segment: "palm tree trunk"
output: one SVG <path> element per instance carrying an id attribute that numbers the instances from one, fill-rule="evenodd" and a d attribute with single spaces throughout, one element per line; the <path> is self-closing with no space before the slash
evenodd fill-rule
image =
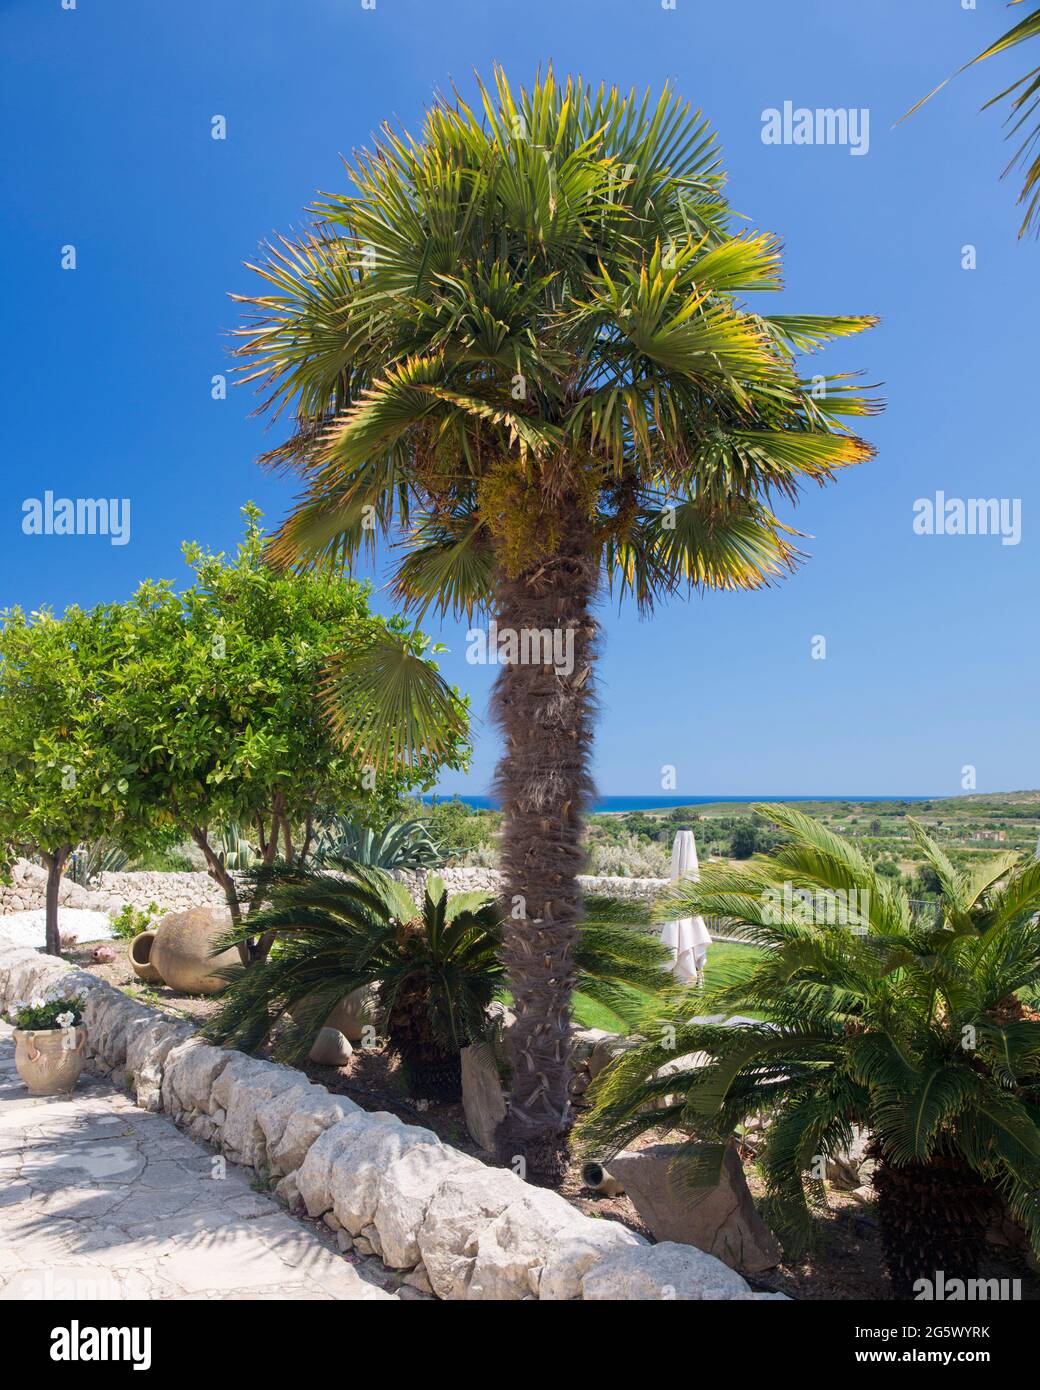
<path id="1" fill-rule="evenodd" d="M 872 1182 L 878 1197 L 878 1216 L 883 1254 L 895 1298 L 909 1301 L 918 1297 L 917 1281 L 927 1280 L 936 1285 L 940 1271 L 946 1280 L 976 1278 L 982 1253 L 987 1222 L 996 1209 L 993 1192 L 958 1156 L 937 1156 L 927 1162 L 913 1162 L 897 1167 L 879 1158 Z"/>
<path id="2" fill-rule="evenodd" d="M 505 919 L 503 957 L 517 1021 L 505 1033 L 512 1078 L 511 1102 L 497 1137 L 500 1158 L 541 1181 L 560 1182 L 566 1169 L 571 1114 L 568 1093 L 571 1048 L 570 1005 L 575 973 L 572 953 L 582 908 L 577 876 L 584 866 L 583 817 L 593 792 L 589 768 L 594 708 L 591 675 L 596 625 L 590 611 L 599 576 L 589 523 L 575 506 L 562 519 L 563 547 L 551 558 L 514 577 L 499 573 L 496 594 L 500 670 L 492 699 L 492 713 L 506 738 L 494 785 L 504 810 L 501 843 Z M 545 648 L 555 641 L 554 656 Z"/>

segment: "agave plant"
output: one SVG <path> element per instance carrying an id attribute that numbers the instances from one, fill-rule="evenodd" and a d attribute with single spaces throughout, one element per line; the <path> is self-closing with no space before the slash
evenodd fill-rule
<path id="1" fill-rule="evenodd" d="M 442 862 L 443 856 L 423 820 L 415 819 L 389 824 L 379 832 L 356 825 L 344 817 L 333 817 L 324 823 L 320 830 L 313 861 L 319 868 L 332 861 L 345 861 L 388 870 L 408 870 L 434 867 Z"/>
<path id="2" fill-rule="evenodd" d="M 121 872 L 129 862 L 129 855 L 115 842 L 105 837 L 81 844 L 68 859 L 67 876 L 82 887 L 88 887 L 95 883 L 102 872 Z"/>
<path id="3" fill-rule="evenodd" d="M 485 1036 L 488 1004 L 504 984 L 500 918 L 493 900 L 485 893 L 447 894 L 440 876 L 429 877 L 421 904 L 414 902 L 404 887 L 381 869 L 342 862 L 335 873 L 286 868 L 262 873 L 267 906 L 253 921 L 230 932 L 218 949 L 237 943 L 246 932 L 271 932 L 276 944 L 267 962 L 226 972 L 229 984 L 209 1036 L 252 1051 L 279 1029 L 276 1054 L 297 1063 L 305 1058 L 332 1007 L 354 989 L 372 985 L 378 992 L 388 1043 L 401 1059 L 413 1095 L 439 1099 L 457 1099 L 460 1086 L 460 1048 Z M 593 899 L 593 921 L 585 922 L 577 953 L 579 994 L 608 1008 L 621 1020 L 635 1018 L 646 1005 L 648 994 L 668 987 L 662 966 L 668 958 L 658 943 L 628 925 L 639 917 L 630 907 Z"/>
<path id="4" fill-rule="evenodd" d="M 961 872 L 916 823 L 912 834 L 943 886 L 938 914 L 930 908 L 918 919 L 902 887 L 877 874 L 854 846 L 802 814 L 779 806 L 759 806 L 790 838 L 771 855 L 736 868 L 708 865 L 697 883 L 682 883 L 669 892 L 665 913 L 702 913 L 719 919 L 728 934 L 768 949 L 703 997 L 696 1013 L 753 1013 L 769 1021 L 735 1027 L 687 1022 L 675 1013 L 675 1037 L 652 1038 L 611 1065 L 595 1089 L 582 1140 L 593 1151 L 616 1149 L 652 1127 L 684 1133 L 680 1164 L 689 1183 L 715 1180 L 725 1147 L 737 1127 L 762 1112 L 770 1116 L 761 1164 L 779 1233 L 795 1249 L 807 1239 L 813 1206 L 823 1203 L 822 1162 L 850 1145 L 854 1125 L 870 1132 L 883 1249 L 894 1291 L 908 1298 L 917 1279 L 973 1276 L 988 1215 L 1002 1201 L 1040 1247 L 1040 1018 L 1017 998 L 1040 982 L 1040 864 L 1006 855 Z M 659 1076 L 661 1065 L 696 1052 L 708 1063 Z"/>
<path id="5" fill-rule="evenodd" d="M 230 872 L 249 872 L 257 862 L 257 850 L 241 834 L 240 827 L 235 823 L 230 823 L 214 838 L 214 849 L 223 866 Z"/>
<path id="6" fill-rule="evenodd" d="M 506 742 L 495 782 L 503 810 L 501 857 L 507 898 L 525 911 L 507 920 L 502 949 L 519 1015 L 508 1039 L 514 1083 L 501 1151 L 546 1178 L 563 1172 L 568 1128 L 568 1044 L 594 720 L 595 603 L 607 586 L 649 610 L 657 600 L 691 589 L 752 590 L 784 577 L 800 560 L 793 533 L 773 509 L 873 452 L 842 423 L 876 408 L 846 377 L 803 377 L 799 356 L 873 324 L 872 317 L 775 314 L 747 300 L 781 286 L 780 240 L 739 226 L 726 201 L 720 155 L 707 120 L 667 88 L 657 97 L 558 80 L 549 72 L 518 92 L 498 69 L 473 110 L 458 94 L 434 100 L 417 137 L 388 128 L 347 172 L 353 188 L 322 200 L 305 234 L 272 247 L 241 333 L 244 379 L 256 382 L 273 412 L 295 414 L 296 429 L 265 461 L 301 473 L 303 498 L 274 541 L 271 558 L 288 566 L 332 556 L 351 562 L 379 539 L 403 541 L 392 587 L 404 604 L 495 619 L 497 676 L 492 708 Z M 369 707 L 372 720 L 350 740 L 377 764 L 406 695 L 405 671 L 388 656 L 333 672 L 328 698 Z"/>

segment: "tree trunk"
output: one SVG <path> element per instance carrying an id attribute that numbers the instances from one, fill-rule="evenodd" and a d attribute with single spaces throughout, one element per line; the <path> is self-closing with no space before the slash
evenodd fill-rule
<path id="1" fill-rule="evenodd" d="M 59 893 L 63 868 L 69 852 L 69 847 L 62 847 L 50 853 L 43 853 L 43 857 L 47 868 L 47 878 L 45 904 L 45 953 L 56 956 L 60 955 L 60 933 L 58 913 L 59 907 Z"/>
<path id="2" fill-rule="evenodd" d="M 565 539 L 558 553 L 515 578 L 500 573 L 496 586 L 499 673 L 492 698 L 492 714 L 504 733 L 505 747 L 494 782 L 504 812 L 501 839 L 505 918 L 503 952 L 517 1022 L 505 1034 L 512 1075 L 511 1101 L 497 1138 L 500 1158 L 540 1181 L 559 1183 L 566 1170 L 571 1113 L 568 1092 L 571 1047 L 570 1002 L 576 973 L 572 956 L 582 909 L 577 876 L 584 866 L 583 817 L 594 792 L 589 770 L 594 708 L 591 674 L 596 626 L 590 610 L 599 577 L 590 524 L 575 506 L 561 524 Z M 555 640 L 555 657 L 544 650 L 544 634 Z M 542 652 L 529 637 L 543 633 Z"/>
<path id="3" fill-rule="evenodd" d="M 995 1208 L 994 1194 L 959 1155 L 895 1166 L 879 1158 L 872 1182 L 878 1197 L 878 1217 L 883 1254 L 895 1298 L 912 1301 L 916 1296 L 915 1283 L 925 1278 L 934 1287 L 941 1271 L 946 1281 L 977 1277 L 987 1223 Z"/>

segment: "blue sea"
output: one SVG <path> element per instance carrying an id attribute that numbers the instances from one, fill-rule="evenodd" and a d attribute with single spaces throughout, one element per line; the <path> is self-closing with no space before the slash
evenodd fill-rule
<path id="1" fill-rule="evenodd" d="M 603 796 L 596 800 L 591 809 L 593 813 L 646 811 L 722 803 L 744 805 L 760 802 L 848 802 L 852 803 L 915 802 L 931 801 L 940 798 L 918 795 L 896 796 L 829 795 L 805 796 L 763 795 L 757 796 L 685 796 L 660 794 L 647 796 Z M 457 799 L 476 809 L 497 809 L 500 803 L 492 796 L 457 793 L 435 793 L 424 796 L 423 800 L 428 803 Z"/>

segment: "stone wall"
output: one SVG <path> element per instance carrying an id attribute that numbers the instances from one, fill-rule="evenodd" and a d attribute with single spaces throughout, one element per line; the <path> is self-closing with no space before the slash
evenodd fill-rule
<path id="1" fill-rule="evenodd" d="M 93 888 L 86 890 L 64 877 L 59 894 L 60 905 L 117 914 L 127 902 L 142 910 L 155 901 L 163 910 L 180 911 L 199 905 L 221 906 L 225 900 L 222 890 L 206 872 L 144 872 L 102 873 Z M 12 869 L 12 884 L 0 886 L 0 915 L 17 911 L 41 909 L 45 906 L 46 871 L 39 866 L 19 859 Z M 580 881 L 585 893 L 648 901 L 669 882 L 658 879 L 583 876 Z M 449 892 L 478 891 L 498 894 L 503 879 L 499 870 L 483 867 L 458 867 L 439 870 Z M 425 871 L 410 871 L 397 874 L 413 894 L 419 894 L 427 876 Z"/>
<path id="2" fill-rule="evenodd" d="M 758 1297 L 739 1274 L 695 1247 L 668 1242 L 652 1245 L 620 1224 L 586 1217 L 557 1193 L 528 1185 L 510 1169 L 492 1168 L 446 1144 L 428 1129 L 405 1124 L 387 1112 L 371 1113 L 311 1082 L 301 1071 L 202 1043 L 186 1022 L 144 1006 L 93 975 L 34 950 L 0 944 L 0 1006 L 8 1010 L 16 1000 L 53 991 L 82 993 L 91 1063 L 129 1089 L 144 1109 L 165 1112 L 187 1131 L 268 1180 L 291 1211 L 324 1218 L 360 1248 L 362 1240 L 389 1268 L 411 1271 L 407 1280 L 450 1300 L 749 1300 Z"/>
<path id="3" fill-rule="evenodd" d="M 651 901 L 668 883 L 668 879 L 581 876 L 579 881 L 585 893 L 609 896 L 628 900 Z M 465 866 L 438 870 L 449 893 L 480 891 L 497 894 L 502 890 L 502 871 L 493 868 Z M 426 871 L 408 871 L 399 873 L 395 876 L 402 880 L 414 895 L 420 892 L 427 876 Z"/>
<path id="4" fill-rule="evenodd" d="M 67 877 L 63 877 L 59 892 L 59 906 L 117 913 L 128 903 L 139 909 L 147 908 L 154 900 L 162 909 L 179 911 L 198 905 L 221 905 L 224 901 L 223 891 L 206 872 L 146 872 L 102 873 L 93 888 L 85 889 Z M 19 859 L 12 868 L 10 885 L 0 884 L 0 914 L 45 908 L 46 872 L 41 866 Z"/>

